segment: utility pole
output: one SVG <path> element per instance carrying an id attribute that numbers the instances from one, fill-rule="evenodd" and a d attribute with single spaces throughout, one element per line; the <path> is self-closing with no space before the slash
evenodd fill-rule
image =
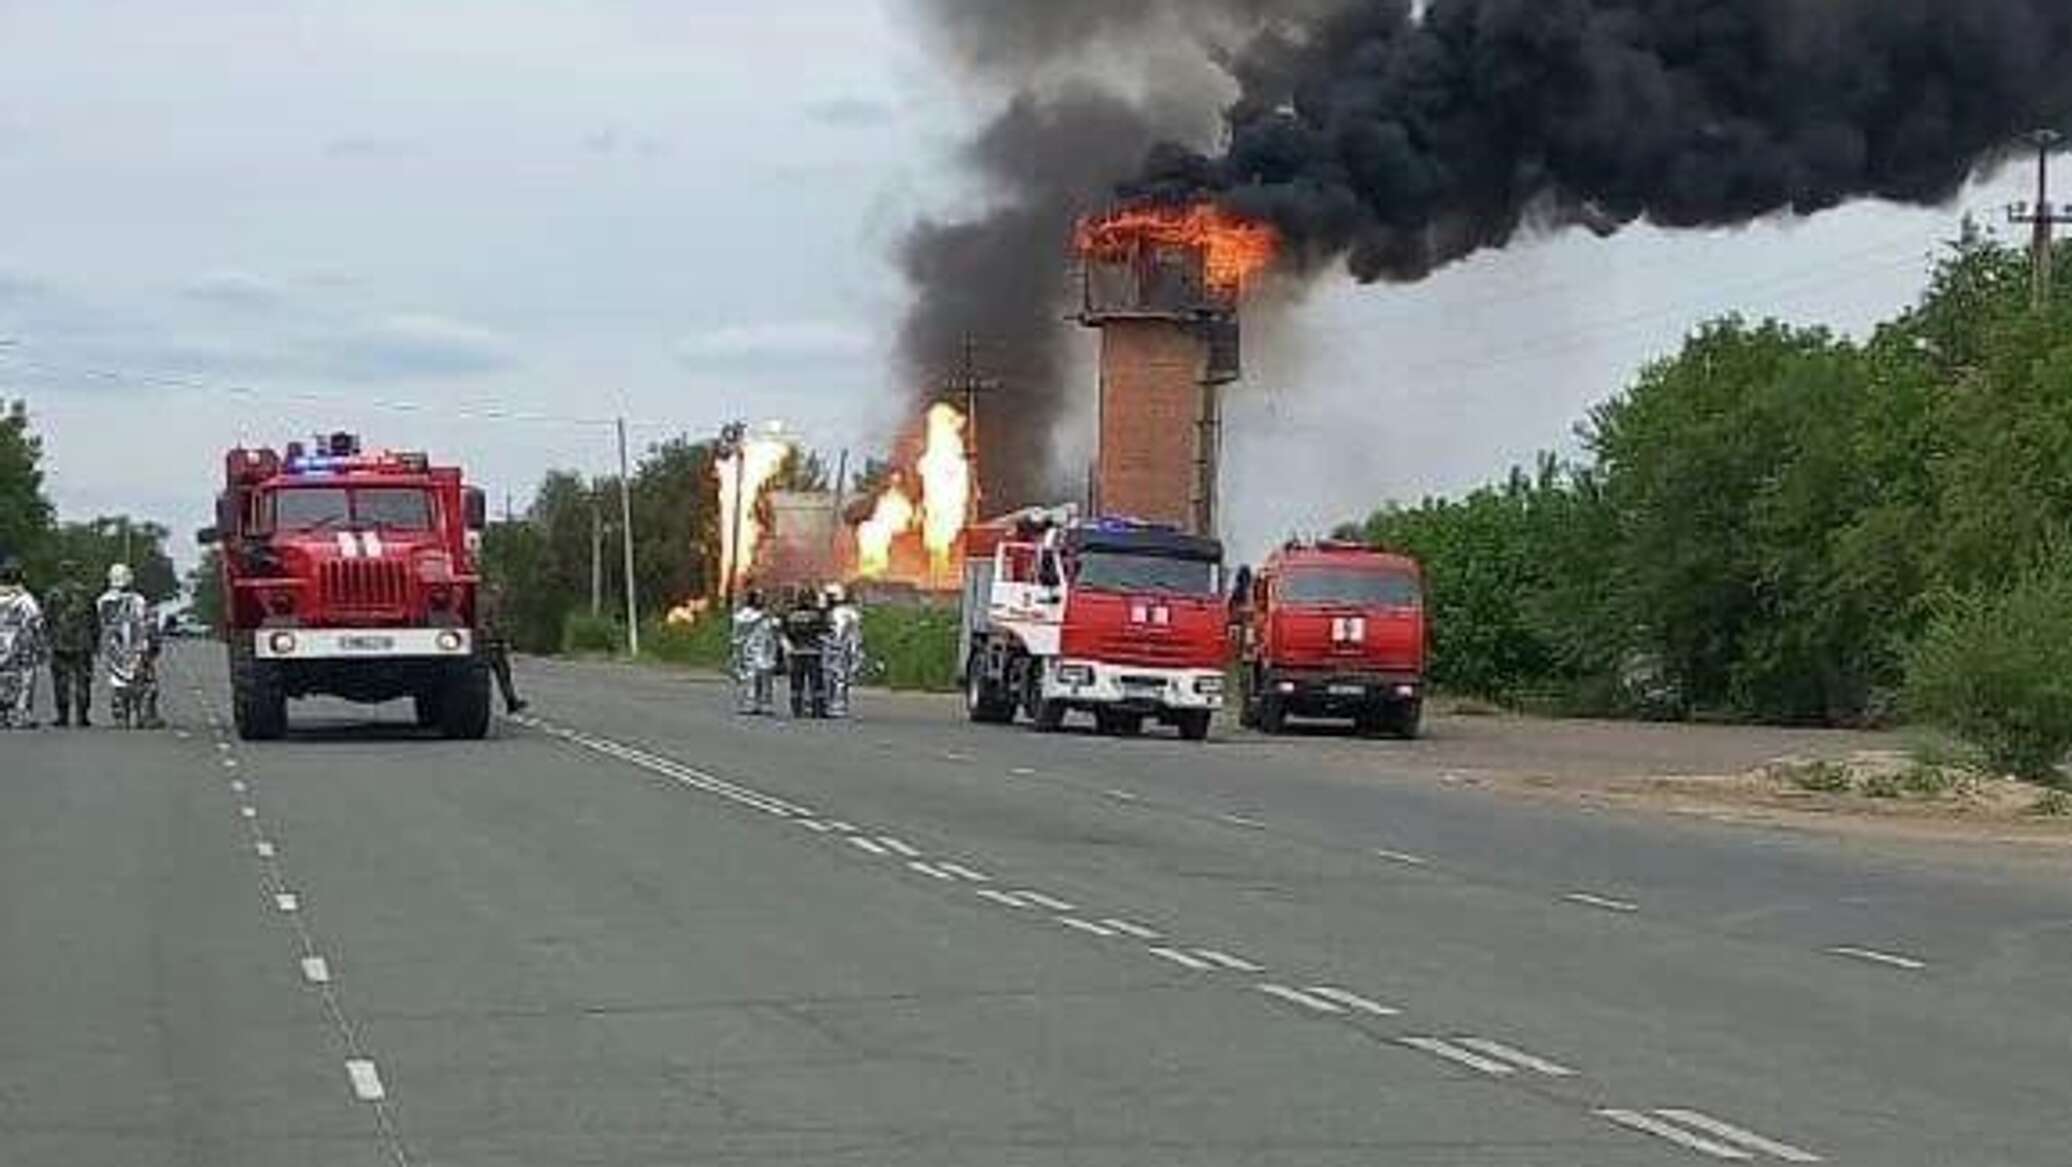
<path id="1" fill-rule="evenodd" d="M 616 421 L 625 590 L 628 655 L 637 658 L 640 652 L 639 629 L 634 571 L 633 528 L 631 518 L 630 478 L 627 448 L 627 432 L 625 419 L 622 415 Z"/>
<path id="2" fill-rule="evenodd" d="M 845 447 L 839 451 L 837 467 L 833 483 L 832 500 L 834 521 L 830 526 L 828 554 L 830 562 L 839 570 L 840 565 L 835 561 L 839 554 L 840 534 L 844 528 L 843 517 L 846 499 L 849 450 Z"/>
<path id="3" fill-rule="evenodd" d="M 603 570 L 602 565 L 604 534 L 601 512 L 593 491 L 590 508 L 591 526 L 591 589 L 590 610 L 593 617 L 601 615 L 603 582 Z"/>
<path id="4" fill-rule="evenodd" d="M 977 466 L 979 448 L 978 395 L 999 389 L 999 382 L 981 375 L 976 357 L 974 335 L 967 331 L 963 337 L 961 358 L 958 370 L 943 382 L 942 388 L 946 395 L 961 395 L 965 424 L 966 458 L 971 486 L 967 508 L 967 524 L 975 520 L 981 504 Z"/>
<path id="5" fill-rule="evenodd" d="M 736 606 L 736 584 L 740 573 L 741 529 L 744 475 L 746 423 L 735 420 L 722 428 L 718 447 L 721 457 L 733 459 L 734 487 L 731 514 L 725 517 L 729 529 L 725 545 L 731 552 L 722 554 L 722 592 L 727 609 L 731 611 Z"/>
<path id="6" fill-rule="evenodd" d="M 2037 192 L 2034 204 L 2019 204 L 2009 209 L 2010 222 L 2032 226 L 2032 300 L 2034 308 L 2039 312 L 2049 308 L 2054 262 L 2055 229 L 2059 224 L 2072 223 L 2072 205 L 2061 211 L 2050 202 L 2049 183 L 2049 163 L 2052 149 L 2064 139 L 2056 130 L 2043 129 L 2030 134 L 2030 140 L 2037 148 Z"/>

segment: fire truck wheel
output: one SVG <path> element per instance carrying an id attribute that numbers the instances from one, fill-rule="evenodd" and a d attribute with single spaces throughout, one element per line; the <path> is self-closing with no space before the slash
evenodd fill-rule
<path id="1" fill-rule="evenodd" d="M 981 655 L 974 653 L 966 665 L 965 704 L 968 719 L 974 723 L 989 724 L 1000 724 L 1012 721 L 1015 711 L 1013 700 L 1003 698 L 999 686 L 988 682 L 985 676 Z"/>
<path id="2" fill-rule="evenodd" d="M 249 658 L 232 661 L 233 716 L 240 738 L 247 741 L 277 740 L 285 735 L 287 724 L 287 701 L 276 666 Z"/>
<path id="3" fill-rule="evenodd" d="M 1415 699 L 1394 703 L 1390 708 L 1387 720 L 1387 729 L 1399 738 L 1410 740 L 1418 738 L 1421 732 L 1421 700 Z"/>
<path id="4" fill-rule="evenodd" d="M 1126 712 L 1103 712 L 1096 712 L 1097 727 L 1102 734 L 1129 737 L 1141 734 L 1144 723 L 1144 715 Z"/>
<path id="5" fill-rule="evenodd" d="M 1265 693 L 1260 696 L 1255 717 L 1256 728 L 1261 732 L 1268 735 L 1279 735 L 1286 729 L 1286 713 L 1284 704 L 1277 694 Z"/>
<path id="6" fill-rule="evenodd" d="M 448 676 L 445 687 L 437 702 L 439 715 L 438 724 L 443 737 L 458 740 L 480 740 L 486 736 L 491 718 L 491 695 L 489 670 L 482 663 L 472 662 L 457 669 Z"/>
<path id="7" fill-rule="evenodd" d="M 1068 708 L 1063 702 L 1038 699 L 1031 717 L 1036 731 L 1046 733 L 1055 732 L 1061 728 Z"/>
<path id="8" fill-rule="evenodd" d="M 416 693 L 413 697 L 415 722 L 420 729 L 429 729 L 440 724 L 441 718 L 441 710 L 438 690 L 427 690 Z"/>
<path id="9" fill-rule="evenodd" d="M 1175 715 L 1175 722 L 1181 738 L 1188 741 L 1201 741 L 1207 739 L 1212 723 L 1212 712 L 1208 710 L 1191 710 Z"/>

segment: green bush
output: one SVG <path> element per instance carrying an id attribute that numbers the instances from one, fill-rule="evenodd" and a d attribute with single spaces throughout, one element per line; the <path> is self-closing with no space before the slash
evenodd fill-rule
<path id="1" fill-rule="evenodd" d="M 731 652 L 729 625 L 724 613 L 714 612 L 689 627 L 657 623 L 644 629 L 642 639 L 643 654 L 651 658 L 673 664 L 707 668 L 728 668 Z"/>
<path id="2" fill-rule="evenodd" d="M 565 619 L 562 641 L 563 651 L 573 653 L 614 653 L 622 650 L 625 643 L 624 626 L 617 620 L 603 616 L 594 616 L 587 613 L 572 613 Z"/>
<path id="3" fill-rule="evenodd" d="M 865 610 L 863 624 L 864 649 L 868 663 L 863 680 L 898 690 L 954 691 L 959 663 L 955 660 L 959 621 L 956 609 L 887 606 Z"/>
<path id="4" fill-rule="evenodd" d="M 1913 717 L 1945 729 L 1979 749 L 1994 770 L 2034 780 L 2057 780 L 2057 768 L 2072 747 L 2072 556 L 2061 549 L 2003 590 L 1983 590 L 1947 597 L 1908 662 L 1906 704 Z"/>
<path id="5" fill-rule="evenodd" d="M 2072 816 L 2072 794 L 2062 789 L 2051 789 L 2044 792 L 2030 808 L 2030 813 L 2040 817 L 2063 817 Z"/>
<path id="6" fill-rule="evenodd" d="M 1847 793 L 1852 787 L 1847 767 L 1837 762 L 1817 760 L 1789 767 L 1785 774 L 1792 784 L 1806 791 L 1825 793 Z"/>

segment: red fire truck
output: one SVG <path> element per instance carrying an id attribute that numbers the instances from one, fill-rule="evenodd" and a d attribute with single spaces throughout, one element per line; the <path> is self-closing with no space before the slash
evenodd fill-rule
<path id="1" fill-rule="evenodd" d="M 1268 733 L 1279 733 L 1289 716 L 1351 718 L 1360 732 L 1387 732 L 1413 738 L 1420 728 L 1427 646 L 1421 567 L 1415 560 L 1350 543 L 1291 544 L 1273 553 L 1256 573 L 1241 571 L 1234 609 L 1241 628 L 1240 722 Z"/>
<path id="2" fill-rule="evenodd" d="M 1220 581 L 1221 543 L 1165 527 L 1121 519 L 1079 520 L 1070 508 L 1026 511 L 971 528 L 966 535 L 966 580 L 960 645 L 967 713 L 974 722 L 1007 723 L 1023 712 L 1039 731 L 1056 731 L 1070 712 L 1089 712 L 1103 733 L 1138 734 L 1148 718 L 1172 725 L 1188 740 L 1204 739 L 1223 700 L 1226 616 Z"/>
<path id="3" fill-rule="evenodd" d="M 202 542 L 219 544 L 235 725 L 246 740 L 279 738 L 287 728 L 289 699 L 322 694 L 370 704 L 411 697 L 418 723 L 451 738 L 479 739 L 486 733 L 490 715 L 489 672 L 476 640 L 477 547 L 485 516 L 482 493 L 464 486 L 460 468 L 432 465 L 423 453 L 364 453 L 353 435 L 337 434 L 282 450 L 237 448 L 226 454 L 216 525 L 201 532 Z"/>

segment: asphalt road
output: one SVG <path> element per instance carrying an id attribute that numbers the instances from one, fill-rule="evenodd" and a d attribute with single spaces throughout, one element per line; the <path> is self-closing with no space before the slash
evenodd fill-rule
<path id="1" fill-rule="evenodd" d="M 865 694 L 856 722 L 819 724 L 735 718 L 718 684 L 605 664 L 525 664 L 535 715 L 478 744 L 423 739 L 402 711 L 299 704 L 292 741 L 246 746 L 227 734 L 221 660 L 191 645 L 174 662 L 169 732 L 0 735 L 0 1164 L 461 1164 L 1600 1165 L 1708 1163 L 2062 1164 L 2072 1158 L 2065 1102 L 2072 1063 L 2072 895 L 2061 871 L 1770 831 L 1591 814 L 1431 780 L 1473 730 L 1442 723 L 1433 742 L 1112 740 L 963 725 L 942 701 Z"/>

